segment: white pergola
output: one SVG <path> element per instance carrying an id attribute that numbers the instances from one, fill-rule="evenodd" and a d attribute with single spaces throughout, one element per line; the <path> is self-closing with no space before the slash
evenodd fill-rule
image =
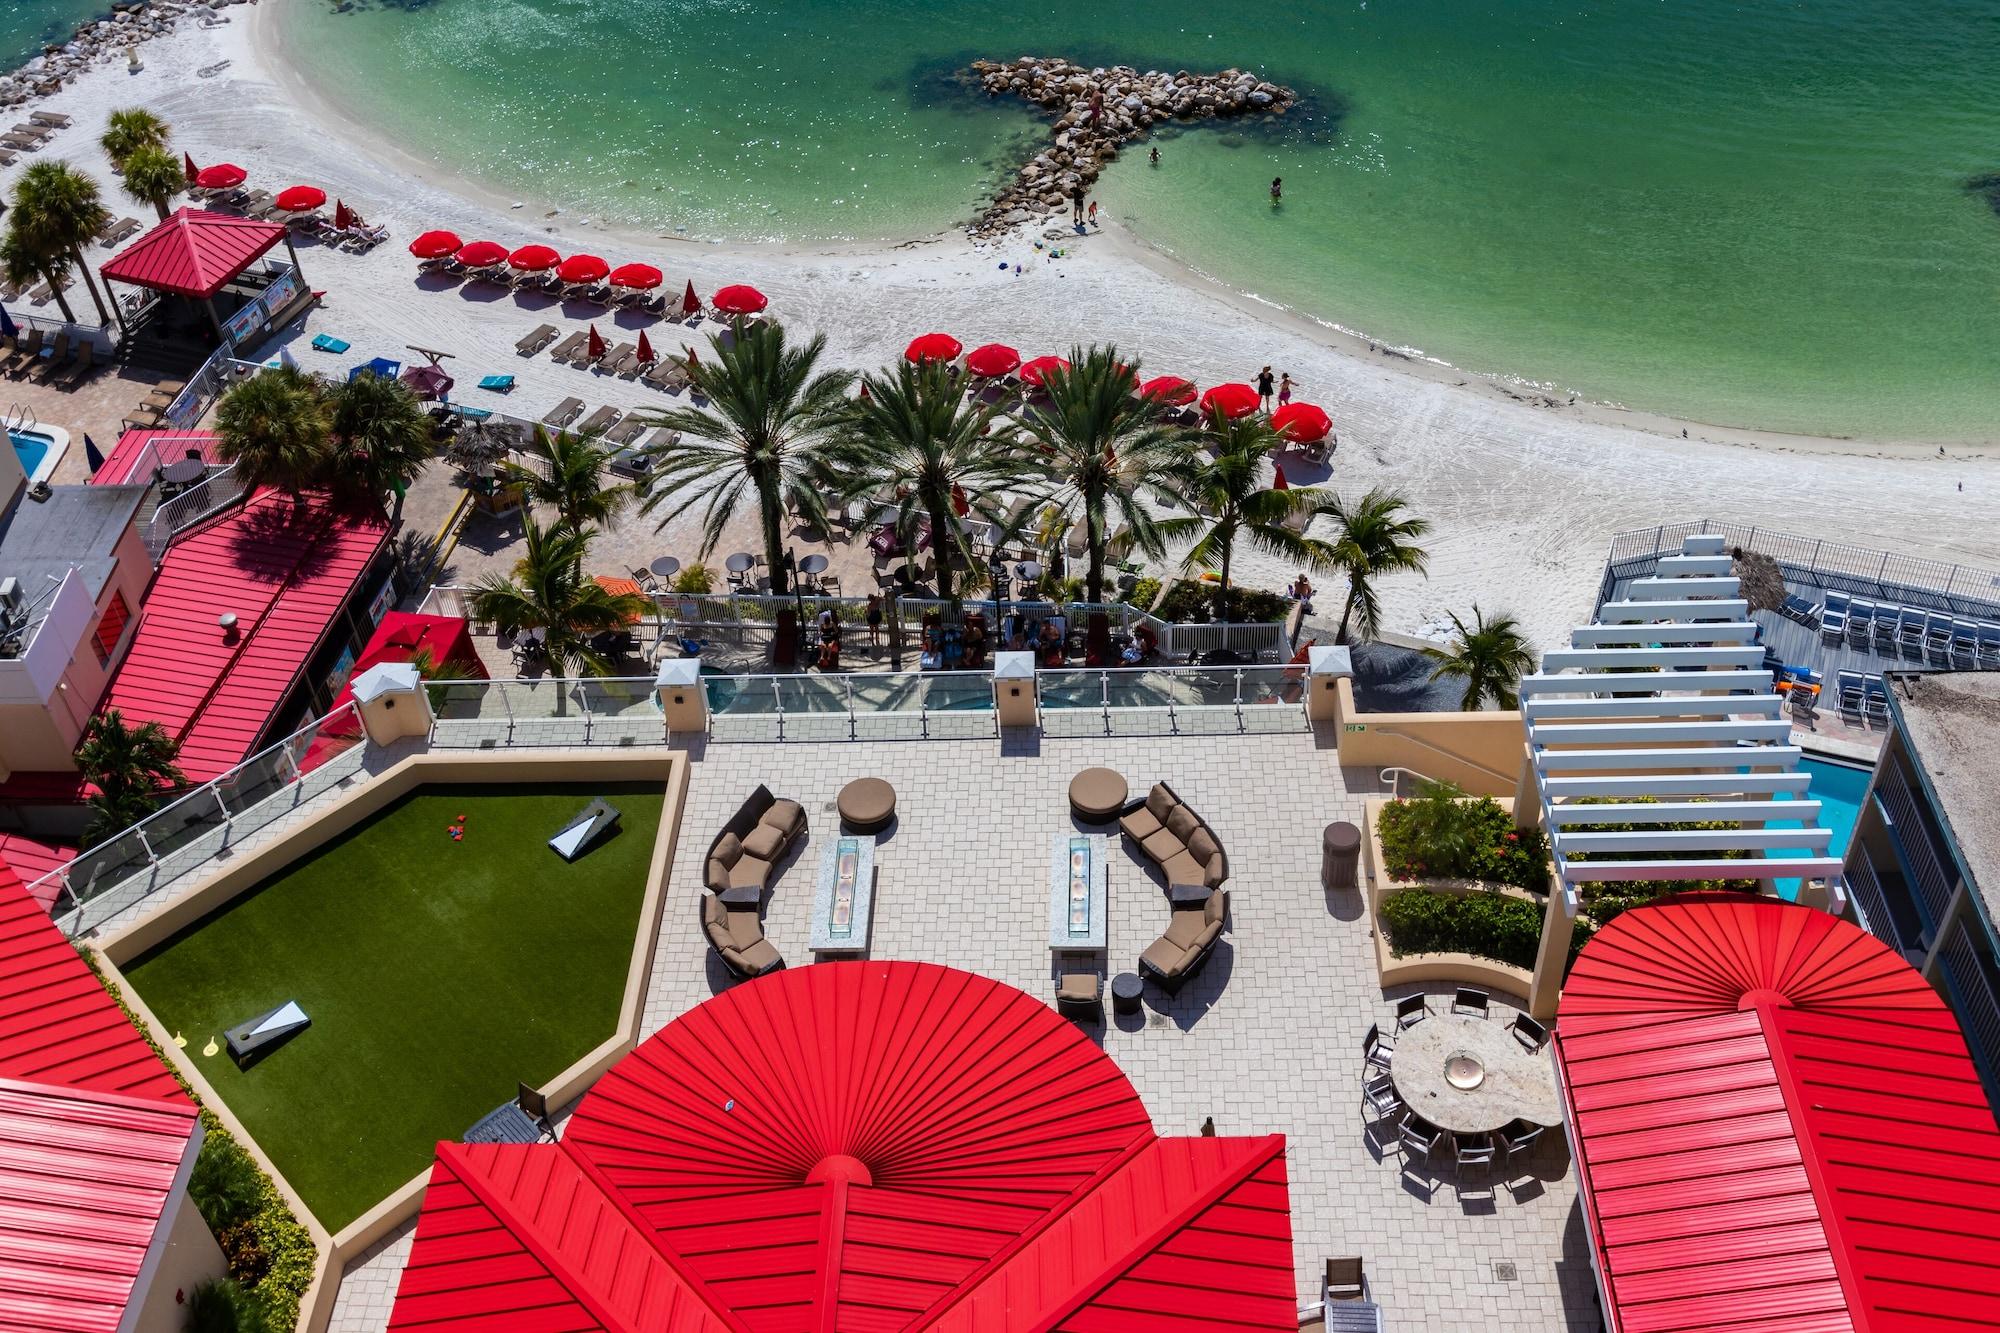
<path id="1" fill-rule="evenodd" d="M 1606 602 L 1594 624 L 1574 630 L 1570 649 L 1547 653 L 1540 672 L 1521 681 L 1522 710 L 1541 808 L 1566 913 L 1575 915 L 1580 885 L 1597 882 L 1688 879 L 1825 879 L 1836 912 L 1842 904 L 1841 861 L 1829 854 L 1831 831 L 1818 826 L 1819 802 L 1808 798 L 1809 780 L 1770 672 L 1761 668 L 1764 653 L 1720 534 L 1687 536 L 1680 555 L 1661 557 L 1654 575 L 1632 581 L 1625 600 Z M 1724 823 L 1714 830 L 1645 827 L 1698 821 Z"/>

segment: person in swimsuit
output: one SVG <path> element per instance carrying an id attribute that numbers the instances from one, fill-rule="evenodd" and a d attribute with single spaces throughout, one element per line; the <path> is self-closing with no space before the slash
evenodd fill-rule
<path id="1" fill-rule="evenodd" d="M 1280 376 L 1277 398 L 1280 407 L 1287 405 L 1291 402 L 1294 385 L 1291 376 L 1287 373 Z"/>
<path id="2" fill-rule="evenodd" d="M 1275 381 L 1271 366 L 1265 365 L 1256 377 L 1255 385 L 1262 407 L 1267 413 L 1270 409 L 1275 391 Z"/>
<path id="3" fill-rule="evenodd" d="M 1275 177 L 1270 186 L 1270 199 L 1274 206 L 1282 202 L 1282 177 Z"/>

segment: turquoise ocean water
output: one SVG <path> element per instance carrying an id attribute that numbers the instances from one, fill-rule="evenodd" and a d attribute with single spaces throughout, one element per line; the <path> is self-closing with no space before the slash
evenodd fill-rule
<path id="1" fill-rule="evenodd" d="M 961 222 L 1041 131 L 1026 109 L 964 93 L 948 75 L 974 57 L 1042 53 L 1163 68 L 1247 67 L 1306 90 L 1309 111 L 1275 126 L 1206 128 L 1163 137 L 1159 170 L 1132 152 L 1100 184 L 1103 204 L 1148 241 L 1217 278 L 1312 315 L 1470 367 L 1644 408 L 1730 424 L 1891 437 L 1990 438 L 2000 331 L 2000 212 L 1967 181 L 2000 168 L 2000 102 L 1989 91 L 2000 40 L 2000 0 L 1811 0 L 1318 0 L 1252 9 L 1181 0 L 1038 7 L 932 0 L 420 0 L 337 11 L 325 0 L 277 2 L 325 97 L 503 190 L 648 227 L 706 237 L 800 239 L 909 237 Z M 1281 210 L 1265 200 L 1273 174 L 1287 181 Z"/>

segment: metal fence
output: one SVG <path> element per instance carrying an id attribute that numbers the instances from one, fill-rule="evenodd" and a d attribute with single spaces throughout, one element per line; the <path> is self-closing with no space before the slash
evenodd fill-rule
<path id="1" fill-rule="evenodd" d="M 265 367 L 259 363 L 238 360 L 225 348 L 218 348 L 189 380 L 162 416 L 165 427 L 176 430 L 186 430 L 192 427 L 212 403 L 237 380 L 262 371 Z"/>
<path id="2" fill-rule="evenodd" d="M 533 679 L 437 682 L 427 686 L 435 719 L 430 740 L 440 748 L 495 748 L 504 746 L 663 744 L 667 738 L 664 717 L 659 707 L 653 678 L 587 678 L 576 680 L 546 677 Z"/>
<path id="3" fill-rule="evenodd" d="M 1978 619 L 2000 619 L 2000 572 L 1870 549 L 1779 531 L 1700 520 L 1626 532 L 1614 536 L 1595 606 L 1601 608 L 1622 581 L 1652 573 L 1660 556 L 1680 554 L 1684 536 L 1703 534 L 1721 535 L 1728 546 L 1771 556 L 1788 580 Z"/>
<path id="4" fill-rule="evenodd" d="M 79 854 L 75 860 L 29 885 L 30 894 L 51 903 L 51 915 L 70 937 L 76 937 L 146 899 L 163 886 L 240 844 L 323 791 L 349 783 L 363 773 L 363 736 L 358 713 L 350 702 L 268 747 L 223 774 L 188 791 L 141 822 Z"/>

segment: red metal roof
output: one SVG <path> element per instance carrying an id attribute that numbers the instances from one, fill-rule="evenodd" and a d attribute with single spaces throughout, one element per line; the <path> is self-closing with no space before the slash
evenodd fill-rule
<path id="1" fill-rule="evenodd" d="M 212 297 L 229 281 L 286 238 L 285 226 L 185 207 L 121 251 L 99 270 L 104 278 L 198 299 Z"/>
<path id="2" fill-rule="evenodd" d="M 1806 1333 L 2000 1326 L 2000 1134 L 1954 1016 L 1918 973 L 1879 940 L 1835 916 L 1772 899 L 1702 895 L 1624 912 L 1584 948 L 1563 991 L 1556 1042 L 1583 1194 L 1613 1333 L 1750 1328 Z"/>
<path id="3" fill-rule="evenodd" d="M 166 1101 L 0 1079 L 0 1256 L 0 1307 L 9 1333 L 115 1333 L 121 1325 L 199 1126 L 197 1110 L 184 1099 Z"/>
<path id="4" fill-rule="evenodd" d="M 209 432 L 161 429 L 136 429 L 124 431 L 101 467 L 90 477 L 90 484 L 148 484 L 154 479 L 143 465 L 148 459 L 146 445 L 155 446 L 151 459 L 162 465 L 184 459 L 192 449 L 208 463 L 219 462 L 216 452 L 220 437 Z"/>
<path id="5" fill-rule="evenodd" d="M 563 1143 L 516 1149 L 441 1147 L 390 1326 L 394 1330 L 474 1329 L 733 1330 L 739 1333 L 866 1333 L 937 1328 L 972 1333 L 1293 1330 L 1296 1311 L 1283 1137 L 1161 1139 L 1116 1063 L 1043 1002 L 992 980 L 924 963 L 837 962 L 784 971 L 736 987 L 680 1017 L 603 1076 L 568 1123 Z"/>
<path id="6" fill-rule="evenodd" d="M 18 885 L 0 885 L 0 1078 L 191 1104 L 181 1086 L 49 916 Z"/>
<path id="7" fill-rule="evenodd" d="M 298 510 L 288 496 L 265 490 L 226 517 L 177 540 L 166 552 L 145 599 L 131 645 L 99 708 L 118 708 L 127 722 L 156 721 L 180 741 L 179 765 L 194 782 L 217 776 L 249 756 L 371 561 L 387 539 L 387 525 L 377 516 L 336 515 L 318 498 Z M 217 625 L 223 611 L 238 617 L 233 641 Z"/>
<path id="8" fill-rule="evenodd" d="M 75 848 L 47 842 L 21 834 L 0 834 L 0 887 L 15 884 L 31 886 L 54 870 L 70 863 L 78 853 Z M 51 886 L 30 889 L 45 911 L 53 904 L 57 891 Z M 0 799 L 4 799 L 4 789 L 0 789 Z"/>

